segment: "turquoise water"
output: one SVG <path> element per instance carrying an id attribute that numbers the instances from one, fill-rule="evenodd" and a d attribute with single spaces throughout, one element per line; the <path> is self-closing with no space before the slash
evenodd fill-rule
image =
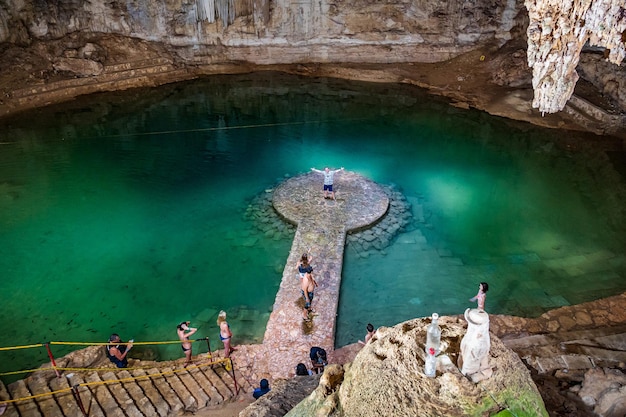
<path id="1" fill-rule="evenodd" d="M 209 336 L 218 349 L 216 315 L 221 308 L 228 312 L 235 344 L 261 341 L 291 244 L 291 237 L 269 237 L 243 216 L 251 200 L 286 177 L 309 171 L 309 167 L 340 166 L 402 190 L 412 205 L 414 217 L 410 227 L 383 251 L 359 251 L 347 245 L 336 336 L 339 347 L 365 335 L 365 324 L 390 325 L 415 316 L 462 313 L 480 281 L 490 282 L 486 308 L 490 313 L 535 316 L 548 309 L 619 293 L 625 290 L 626 185 L 607 157 L 618 145 L 608 138 L 542 129 L 448 106 L 446 102 L 409 87 L 302 78 L 272 73 L 213 78 L 152 89 L 99 95 L 27 113 L 0 122 L 0 265 L 1 271 L 0 346 L 62 341 L 102 342 L 113 332 L 138 341 L 176 340 L 175 325 L 189 319 L 200 337 Z M 34 367 L 47 360 L 45 349 L 0 352 L 1 371 Z M 177 345 L 133 349 L 134 354 L 162 359 L 182 356 Z M 206 351 L 206 345 L 195 344 L 193 353 Z M 53 345 L 54 354 L 61 355 L 67 350 Z"/>

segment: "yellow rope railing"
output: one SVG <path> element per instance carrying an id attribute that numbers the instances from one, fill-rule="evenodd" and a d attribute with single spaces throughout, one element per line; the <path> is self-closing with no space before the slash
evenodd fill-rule
<path id="1" fill-rule="evenodd" d="M 78 384 L 72 387 L 27 396 L 9 400 L 0 400 L 0 405 L 13 403 L 69 392 L 74 388 L 81 387 L 87 387 L 118 383 L 124 383 L 164 376 L 187 372 L 192 369 L 198 369 L 222 363 L 227 371 L 232 370 L 232 358 L 223 358 L 214 361 L 186 366 L 184 368 L 144 375 L 128 377 L 117 379 L 112 379 L 101 381 L 86 382 Z M 59 370 L 84 371 L 119 371 L 139 369 L 150 369 L 155 367 L 153 366 L 146 368 L 137 367 L 135 368 L 55 368 Z M 53 370 L 53 368 L 42 368 L 38 371 L 47 370 Z"/>
<path id="2" fill-rule="evenodd" d="M 0 346 L 0 351 L 12 350 L 25 349 L 38 347 L 42 347 L 45 345 L 41 343 L 38 344 L 35 344 L 19 346 L 1 347 Z"/>
<path id="3" fill-rule="evenodd" d="M 16 346 L 0 347 L 0 351 L 7 351 L 24 349 L 46 347 L 50 345 L 99 346 L 117 345 L 115 344 L 126 345 L 130 344 L 132 343 L 127 341 L 125 342 L 114 343 L 108 342 L 79 342 L 57 341 L 50 341 L 52 342 L 35 344 Z M 133 346 L 150 345 L 180 344 L 181 340 L 175 340 L 171 341 L 160 341 L 138 342 L 132 342 Z M 0 377 L 5 376 L 30 373 L 47 368 L 36 368 L 30 369 L 4 372 L 0 373 Z M 189 340 L 190 343 L 200 342 L 209 340 L 206 337 L 204 338 Z M 48 369 L 59 370 L 64 369 L 54 366 Z"/>

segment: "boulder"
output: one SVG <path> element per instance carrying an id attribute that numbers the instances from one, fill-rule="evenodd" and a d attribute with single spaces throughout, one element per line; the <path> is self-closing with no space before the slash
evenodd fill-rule
<path id="1" fill-rule="evenodd" d="M 527 369 L 516 354 L 505 346 L 496 336 L 491 335 L 491 346 L 489 352 L 489 362 L 493 369 L 492 377 L 476 383 L 465 377 L 455 365 L 460 354 L 460 342 L 466 331 L 464 322 L 457 317 L 442 317 L 439 322 L 442 330 L 441 343 L 441 353 L 438 357 L 437 373 L 433 379 L 424 375 L 426 329 L 431 319 L 414 319 L 389 328 L 381 327 L 373 338 L 357 355 L 352 363 L 343 366 L 343 373 L 329 366 L 326 372 L 332 371 L 333 378 L 322 377 L 320 384 L 313 393 L 286 414 L 291 417 L 310 416 L 378 417 L 383 415 L 404 416 L 475 416 L 494 415 L 504 409 L 517 416 L 548 416 L 542 399 Z"/>

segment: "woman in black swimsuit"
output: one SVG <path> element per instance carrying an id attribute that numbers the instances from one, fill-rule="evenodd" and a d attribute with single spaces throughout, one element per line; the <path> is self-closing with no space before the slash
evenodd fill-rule
<path id="1" fill-rule="evenodd" d="M 185 367 L 191 363 L 192 350 L 192 346 L 189 336 L 193 335 L 198 329 L 189 327 L 190 323 L 189 321 L 180 323 L 177 327 L 177 332 L 179 339 L 181 342 L 181 346 L 186 358 Z"/>

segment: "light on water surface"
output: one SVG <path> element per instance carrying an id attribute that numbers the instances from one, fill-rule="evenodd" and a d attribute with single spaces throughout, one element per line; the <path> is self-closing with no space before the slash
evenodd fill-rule
<path id="1" fill-rule="evenodd" d="M 292 235 L 264 233 L 245 215 L 253 198 L 270 191 L 282 179 L 317 168 L 342 166 L 383 184 L 393 184 L 409 199 L 413 216 L 410 226 L 383 250 L 361 250 L 346 246 L 336 340 L 340 346 L 364 337 L 366 324 L 389 325 L 421 315 L 463 313 L 481 280 L 490 283 L 486 306 L 489 313 L 536 315 L 548 309 L 619 293 L 625 289 L 624 184 L 604 153 L 611 140 L 536 128 L 456 108 L 410 87 L 298 78 L 273 73 L 214 78 L 153 89 L 89 97 L 68 104 L 34 111 L 2 122 L 0 164 L 0 265 L 2 269 L 1 346 L 58 341 L 103 342 L 113 332 L 138 341 L 176 340 L 175 326 L 184 319 L 199 327 L 198 337 L 210 336 L 213 348 L 220 348 L 216 316 L 221 308 L 228 312 L 235 344 L 260 342 L 285 266 Z M 1 352 L 2 371 L 33 367 L 48 360 L 44 351 Z M 179 344 L 153 350 L 135 348 L 134 353 L 168 358 L 182 357 Z M 559 144 L 567 136 L 590 144 L 583 153 L 564 150 Z M 194 344 L 194 353 L 206 351 L 206 345 Z"/>

